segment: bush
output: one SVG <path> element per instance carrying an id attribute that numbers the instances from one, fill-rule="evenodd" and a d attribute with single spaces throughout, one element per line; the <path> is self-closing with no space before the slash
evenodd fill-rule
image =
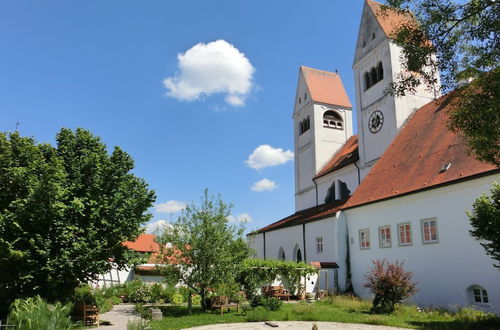
<path id="1" fill-rule="evenodd" d="M 196 295 L 192 296 L 192 304 L 195 305 L 200 305 L 201 303 L 201 296 L 199 295 Z"/>
<path id="2" fill-rule="evenodd" d="M 395 263 L 391 263 L 386 260 L 375 260 L 373 263 L 373 267 L 366 275 L 367 282 L 364 286 L 370 289 L 370 290 L 375 296 L 373 302 L 372 312 L 385 314 L 394 312 L 395 308 L 395 304 L 399 303 L 417 292 L 416 284 L 411 281 L 412 272 L 406 272 L 403 267 L 404 263 L 396 261 Z"/>
<path id="3" fill-rule="evenodd" d="M 178 293 L 176 293 L 172 295 L 172 303 L 175 304 L 180 304 L 184 302 L 184 298 L 182 294 Z"/>
<path id="4" fill-rule="evenodd" d="M 145 307 L 143 303 L 139 303 L 135 304 L 135 309 L 138 314 L 142 319 L 146 320 L 150 320 L 152 317 L 152 312 L 150 307 Z"/>
<path id="5" fill-rule="evenodd" d="M 127 330 L 143 330 L 150 329 L 149 322 L 150 321 L 140 318 L 138 319 L 130 319 L 127 323 Z"/>
<path id="6" fill-rule="evenodd" d="M 131 302 L 136 303 L 144 303 L 151 302 L 152 300 L 152 291 L 150 286 L 146 284 L 142 283 L 140 284 L 142 285 L 133 288 L 129 294 L 127 299 Z"/>
<path id="7" fill-rule="evenodd" d="M 37 330 L 41 329 L 50 330 L 62 330 L 75 328 L 75 324 L 73 324 L 69 316 L 72 309 L 71 304 L 64 305 L 59 303 L 52 305 L 44 301 L 39 295 L 33 298 L 21 299 L 15 300 L 8 318 L 8 324 L 15 325 L 15 329 L 30 330 Z"/>
<path id="8" fill-rule="evenodd" d="M 272 297 L 268 298 L 263 296 L 254 296 L 250 303 L 252 307 L 262 306 L 263 307 L 267 310 L 272 311 L 276 311 L 280 309 L 282 307 L 283 303 L 282 301 L 276 298 Z"/>

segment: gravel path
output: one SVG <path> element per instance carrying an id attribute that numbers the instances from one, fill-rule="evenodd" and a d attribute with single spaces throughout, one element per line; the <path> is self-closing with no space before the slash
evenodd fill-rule
<path id="1" fill-rule="evenodd" d="M 102 325 L 98 327 L 92 329 L 103 330 L 126 330 L 127 326 L 126 326 L 129 319 L 137 317 L 135 311 L 135 304 L 120 304 L 118 305 L 114 305 L 111 311 L 100 315 L 100 321 L 107 321 L 111 323 L 110 325 Z"/>
<path id="2" fill-rule="evenodd" d="M 305 330 L 312 329 L 313 324 L 317 324 L 318 330 L 330 330 L 334 329 L 339 330 L 401 330 L 405 328 L 400 328 L 384 326 L 380 326 L 360 324 L 329 322 L 311 322 L 289 321 L 273 321 L 272 323 L 278 325 L 278 329 L 297 330 Z M 233 330 L 248 329 L 263 329 L 270 330 L 275 328 L 267 325 L 263 322 L 257 322 L 255 323 L 243 323 L 221 324 L 203 326 L 188 328 L 192 330 L 210 330 L 229 329 Z"/>

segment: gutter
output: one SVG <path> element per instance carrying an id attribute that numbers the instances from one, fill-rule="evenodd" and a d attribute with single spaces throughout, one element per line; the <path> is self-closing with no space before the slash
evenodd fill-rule
<path id="1" fill-rule="evenodd" d="M 356 167 L 357 168 L 358 180 L 358 187 L 360 184 L 360 169 L 356 163 L 357 162 L 353 162 L 353 163 Z"/>

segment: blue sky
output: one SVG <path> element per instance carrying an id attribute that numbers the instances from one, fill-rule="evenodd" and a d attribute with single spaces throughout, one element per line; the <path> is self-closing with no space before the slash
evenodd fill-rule
<path id="1" fill-rule="evenodd" d="M 117 145 L 132 155 L 136 163 L 135 174 L 144 178 L 157 193 L 157 207 L 153 209 L 154 221 L 175 219 L 178 213 L 170 213 L 186 202 L 198 201 L 204 188 L 232 203 L 235 219 L 251 218 L 247 228 L 256 229 L 294 212 L 294 166 L 288 150 L 293 151 L 292 111 L 299 65 L 331 71 L 338 69 L 352 103 L 355 105 L 352 62 L 363 1 L 194 1 L 126 1 L 122 0 L 44 1 L 4 0 L 0 4 L 0 131 L 13 131 L 18 120 L 21 134 L 35 137 L 38 141 L 53 143 L 55 134 L 63 127 L 89 129 L 110 147 Z M 271 146 L 260 150 L 251 163 L 245 161 L 261 145 Z M 275 190 L 253 191 L 251 186 L 264 179 L 259 188 Z"/>

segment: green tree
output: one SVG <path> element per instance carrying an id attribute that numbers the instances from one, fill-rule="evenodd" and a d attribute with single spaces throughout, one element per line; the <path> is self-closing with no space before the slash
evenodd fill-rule
<path id="1" fill-rule="evenodd" d="M 155 200 L 155 195 L 143 180 L 130 173 L 134 165 L 132 158 L 116 146 L 110 155 L 101 140 L 86 130 L 61 129 L 56 138 L 56 146 L 38 143 L 32 138 L 22 137 L 17 133 L 0 133 L 0 315 L 5 315 L 8 304 L 17 298 L 39 295 L 49 301 L 62 300 L 69 297 L 80 282 L 86 282 L 109 270 L 111 257 L 120 269 L 127 264 L 131 255 L 121 243 L 127 240 L 134 240 L 141 232 L 141 225 L 148 221 L 152 215 L 146 212 Z"/>
<path id="2" fill-rule="evenodd" d="M 471 213 L 467 212 L 473 228 L 470 232 L 473 237 L 483 241 L 481 244 L 485 249 L 488 255 L 498 262 L 500 262 L 500 186 L 498 183 L 494 183 L 491 189 L 491 196 L 483 195 L 476 200 L 473 205 L 473 212 Z M 493 265 L 500 269 L 500 264 Z"/>
<path id="3" fill-rule="evenodd" d="M 457 88 L 457 82 L 461 80 L 469 81 L 474 80 L 468 88 L 462 87 L 454 96 L 454 104 L 449 123 L 450 129 L 463 132 L 470 149 L 477 159 L 500 166 L 500 95 L 498 83 L 500 76 L 498 65 L 500 57 L 500 6 L 497 0 L 475 0 L 463 1 L 441 0 L 387 0 L 388 5 L 385 10 L 396 10 L 408 17 L 408 8 L 413 13 L 418 23 L 413 19 L 405 20 L 390 36 L 403 50 L 403 67 L 407 69 L 390 85 L 389 92 L 400 95 L 413 91 L 420 85 L 432 86 L 437 82 L 435 72 L 441 72 L 441 92 L 447 92 Z"/>
<path id="4" fill-rule="evenodd" d="M 164 274 L 171 278 L 182 281 L 191 290 L 201 296 L 202 309 L 208 308 L 206 300 L 209 289 L 236 290 L 237 286 L 235 279 L 241 262 L 249 256 L 250 250 L 243 236 L 243 229 L 228 224 L 231 206 L 227 204 L 220 198 L 209 197 L 207 189 L 205 191 L 200 205 L 190 204 L 182 212 L 178 219 L 171 226 L 166 227 L 159 240 L 162 246 L 168 246 L 162 253 L 168 264 L 163 268 Z M 191 305 L 188 301 L 190 310 Z"/>

